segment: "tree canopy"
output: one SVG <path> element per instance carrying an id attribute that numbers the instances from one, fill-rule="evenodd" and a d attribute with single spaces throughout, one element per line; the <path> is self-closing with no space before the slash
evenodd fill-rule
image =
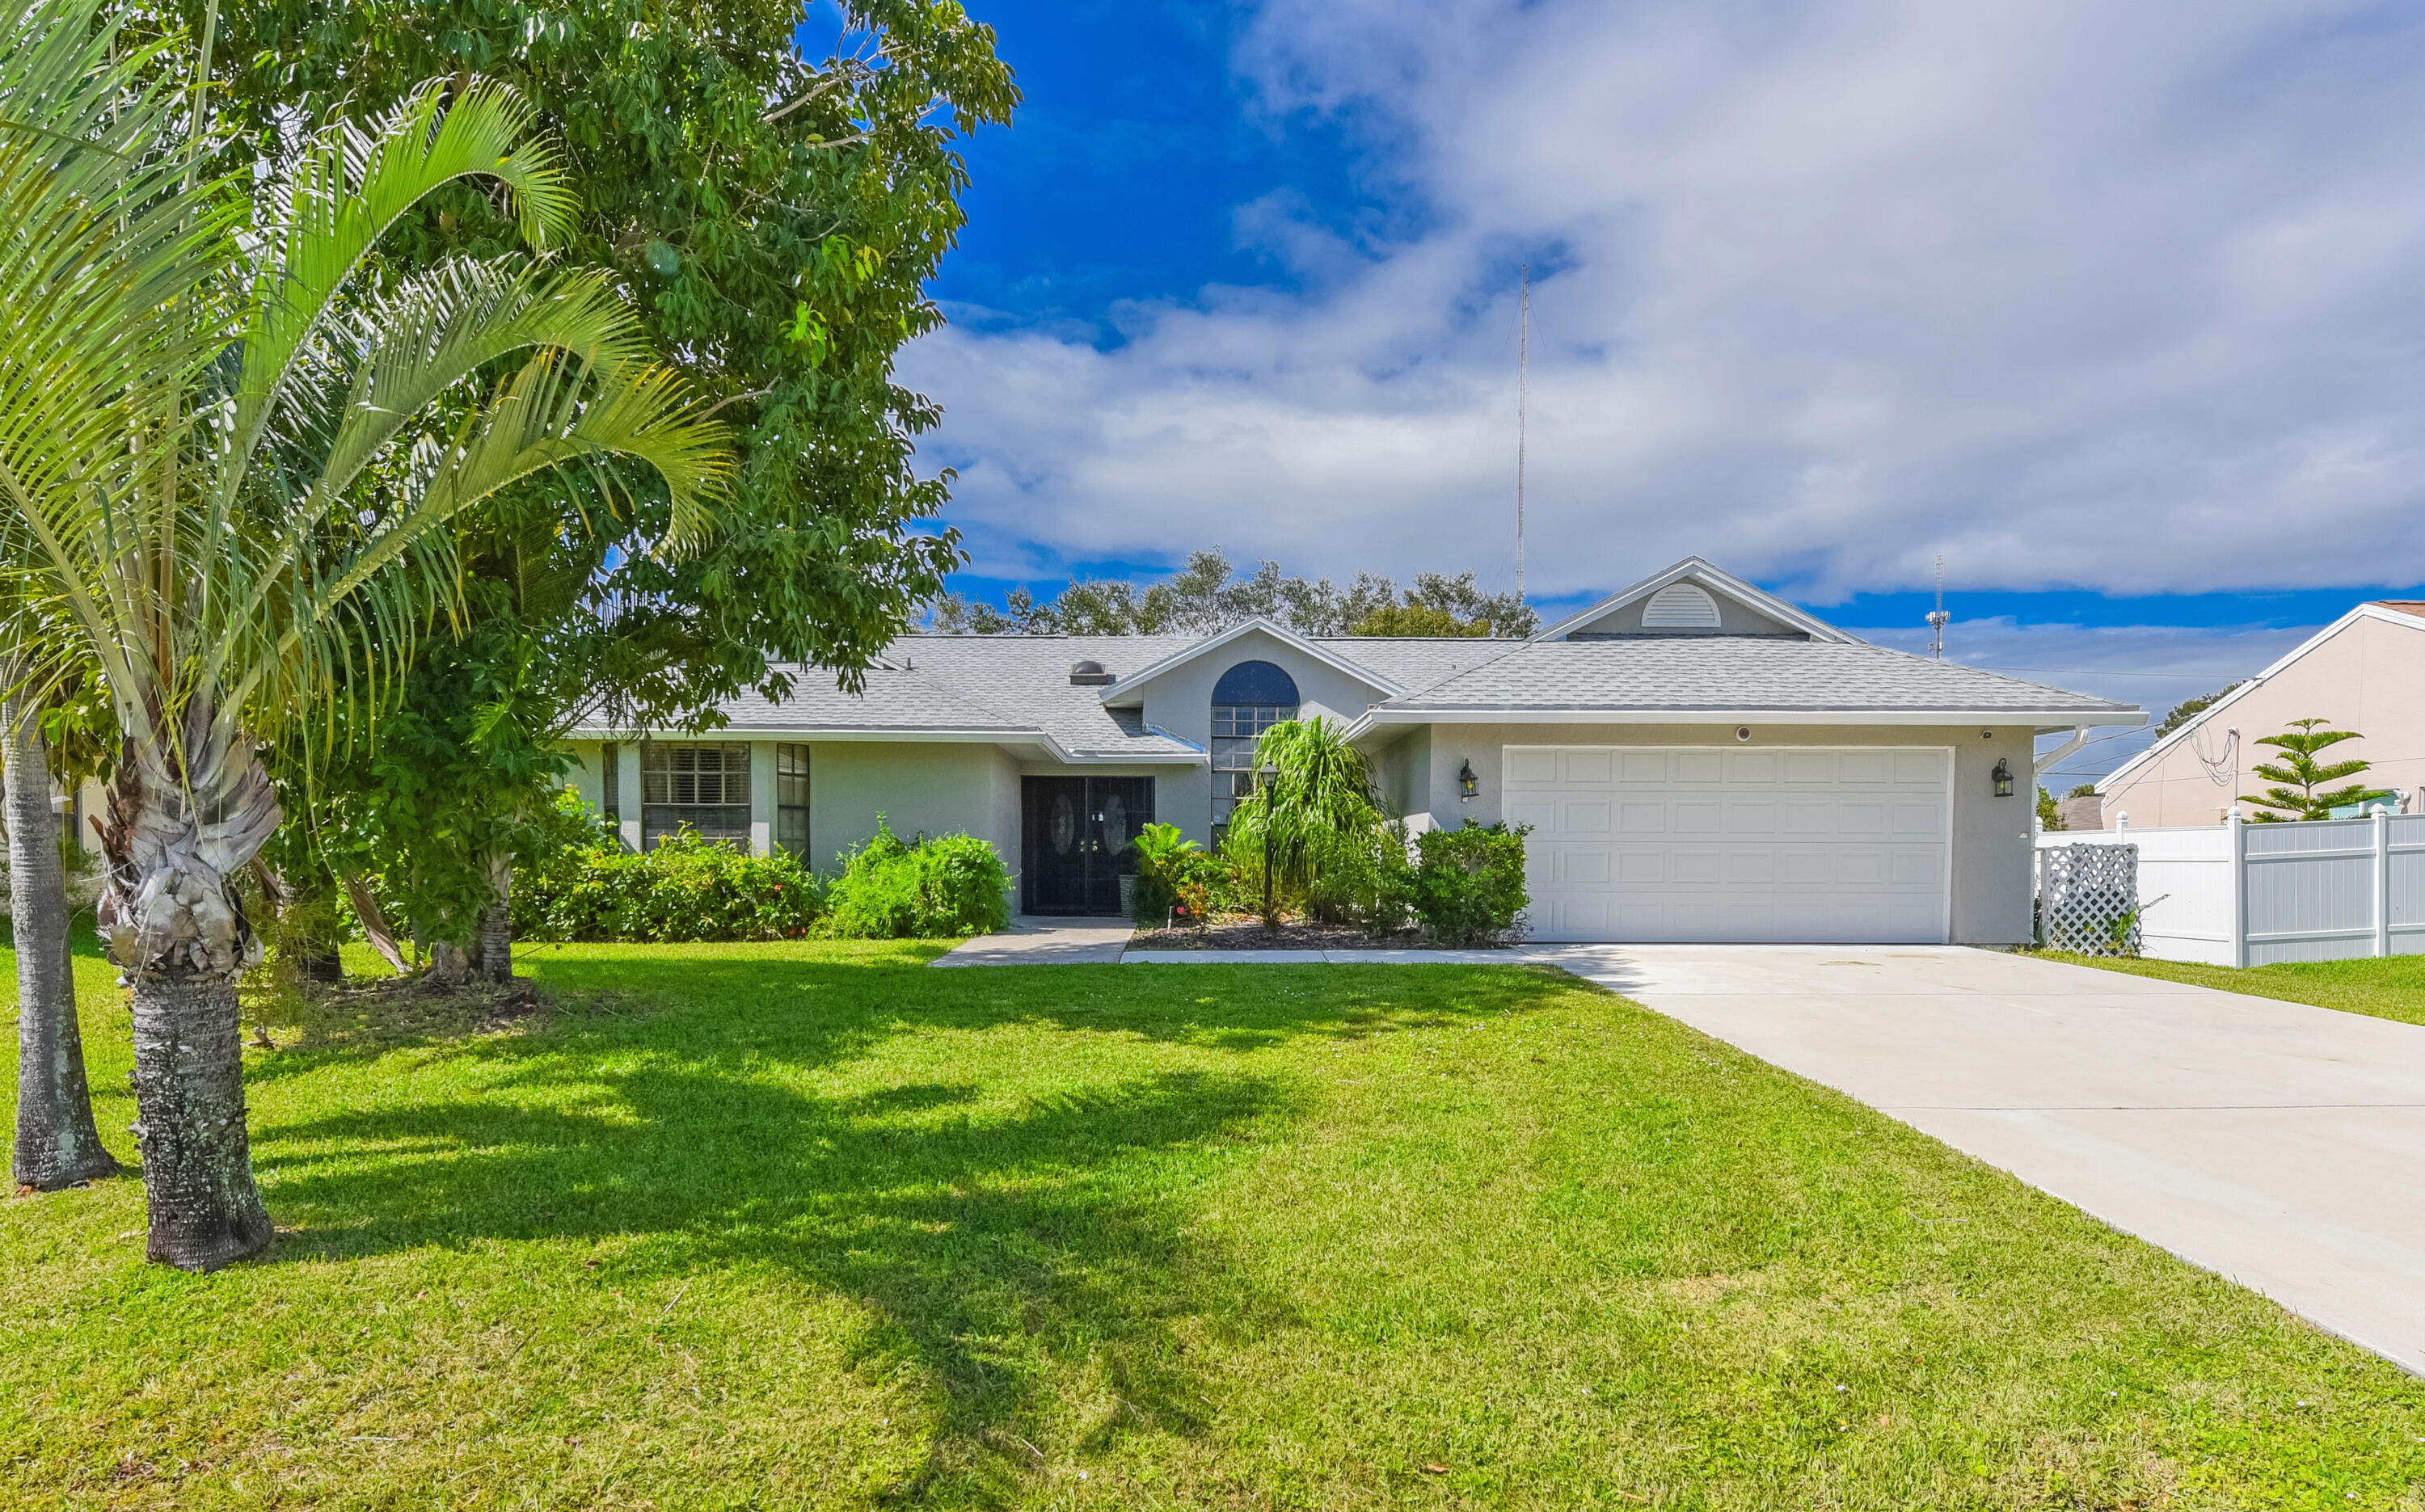
<path id="1" fill-rule="evenodd" d="M 1006 122 L 1019 94 L 987 28 L 951 0 L 842 0 L 847 26 L 833 56 L 812 63 L 796 50 L 801 0 L 409 0 L 377 6 L 265 0 L 221 9 L 215 74 L 245 154 L 279 158 L 297 120 L 383 110 L 424 77 L 497 79 L 524 98 L 575 187 L 565 261 L 601 268 L 662 358 L 675 365 L 735 436 L 734 481 L 696 552 L 673 559 L 648 549 L 663 530 L 663 493 L 644 490 L 629 512 L 602 511 L 593 497 L 567 501 L 567 528 L 601 539 L 598 599 L 658 648 L 651 676 L 624 690 L 664 723 L 703 714 L 744 685 L 786 692 L 785 661 L 835 669 L 849 683 L 960 562 L 956 533 L 922 526 L 946 501 L 950 474 L 916 466 L 914 440 L 939 419 L 937 406 L 892 381 L 898 348 L 942 321 L 923 288 L 959 232 L 966 169 L 955 144 L 980 124 Z M 491 196 L 468 185 L 423 206 L 383 247 L 393 267 L 407 271 L 513 247 L 515 231 Z M 197 31 L 208 0 L 177 0 Z"/>
<path id="2" fill-rule="evenodd" d="M 2155 738 L 2160 740 L 2215 704 L 2244 683 L 2242 679 L 2234 681 L 2212 693 L 2184 700 L 2173 707 L 2155 729 Z"/>
<path id="3" fill-rule="evenodd" d="M 1389 578 L 1363 571 L 1344 590 L 1331 581 L 1284 575 L 1277 562 L 1265 560 L 1243 576 L 1218 548 L 1192 552 L 1180 573 L 1149 584 L 1109 579 L 1076 580 L 1052 599 L 1039 601 L 1023 588 L 1009 593 L 1003 610 L 953 594 L 939 599 L 928 625 L 939 633 L 1117 635 L 1164 633 L 1212 634 L 1249 618 L 1264 618 L 1311 636 L 1529 636 L 1538 626 L 1538 615 L 1514 594 L 1490 594 L 1480 588 L 1471 570 L 1454 576 L 1424 571 L 1403 590 Z"/>

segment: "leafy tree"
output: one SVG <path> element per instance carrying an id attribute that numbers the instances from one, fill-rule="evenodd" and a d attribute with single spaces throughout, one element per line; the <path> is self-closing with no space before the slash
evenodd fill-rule
<path id="1" fill-rule="evenodd" d="M 2068 827 L 2060 811 L 2056 799 L 2049 789 L 2040 785 L 2037 791 L 2036 815 L 2042 828 L 2048 833 L 2066 831 Z"/>
<path id="2" fill-rule="evenodd" d="M 25 588 L 48 613 L 20 615 L 15 644 L 33 655 L 16 688 L 48 690 L 75 668 L 99 668 L 120 736 L 101 844 L 107 865 L 98 919 L 111 958 L 129 983 L 152 1258 L 205 1270 L 261 1250 L 272 1233 L 249 1166 L 234 980 L 262 951 L 233 883 L 281 820 L 260 747 L 309 744 L 343 696 L 365 692 L 364 657 L 391 671 L 454 581 L 445 529 L 457 514 L 548 469 L 636 459 L 663 479 L 665 544 L 694 535 L 726 463 L 716 427 L 690 414 L 678 379 L 646 363 L 632 323 L 600 276 L 508 256 L 460 259 L 408 278 L 363 277 L 385 231 L 437 191 L 476 178 L 533 247 L 546 247 L 570 219 L 565 176 L 511 94 L 491 85 L 414 90 L 370 129 L 290 121 L 298 138 L 268 178 L 210 171 L 209 113 L 153 77 L 182 57 L 175 38 L 140 43 L 99 0 L 12 0 L 0 10 L 0 204 L 14 231 L 0 255 L 0 470 L 10 481 L 8 519 L 29 542 Z"/>
<path id="3" fill-rule="evenodd" d="M 2175 706 L 2156 727 L 2155 736 L 2159 740 L 2242 685 L 2244 680 L 2234 681 L 2213 693 L 2189 699 Z"/>
<path id="4" fill-rule="evenodd" d="M 2083 782 L 2075 785 L 2064 796 L 2071 799 L 2094 796 L 2097 794 L 2096 785 L 2093 782 Z"/>
<path id="5" fill-rule="evenodd" d="M 2261 805 L 2255 817 L 2258 821 L 2327 819 L 2332 809 L 2391 796 L 2388 789 L 2370 789 L 2361 783 L 2324 791 L 2328 785 L 2369 770 L 2371 762 L 2355 757 L 2331 763 L 2319 762 L 2318 756 L 2337 743 L 2363 737 L 2354 732 L 2323 729 L 2326 720 L 2315 718 L 2293 721 L 2286 733 L 2258 739 L 2256 742 L 2288 753 L 2281 761 L 2255 765 L 2253 774 L 2275 784 L 2261 796 L 2240 795 L 2240 801 Z"/>
<path id="6" fill-rule="evenodd" d="M 1403 592 L 1391 579 L 1363 572 L 1344 590 L 1330 581 L 1284 576 L 1277 563 L 1266 560 L 1244 577 L 1218 549 L 1193 552 L 1180 573 L 1147 586 L 1121 580 L 1073 581 L 1056 598 L 1039 603 L 1024 588 L 1012 591 L 1002 611 L 952 594 L 938 601 L 929 627 L 941 633 L 1112 635 L 1166 633 L 1212 634 L 1249 618 L 1262 617 L 1310 636 L 1374 635 L 1498 635 L 1521 638 L 1537 629 L 1538 615 L 1512 594 L 1486 594 L 1470 570 L 1453 577 L 1426 571 Z"/>
<path id="7" fill-rule="evenodd" d="M 345 776 L 361 800 L 350 813 L 322 815 L 339 861 L 383 868 L 426 939 L 459 947 L 485 920 L 487 969 L 503 970 L 506 859 L 559 775 L 541 756 L 554 736 L 602 708 L 618 724 L 663 729 L 714 726 L 718 703 L 746 686 L 780 699 L 801 662 L 857 676 L 960 561 L 956 533 L 920 525 L 945 502 L 950 473 L 920 473 L 912 447 L 939 411 L 892 380 L 895 353 L 942 318 L 923 289 L 962 226 L 960 135 L 1007 119 L 1019 97 L 988 29 L 950 0 L 843 0 L 848 28 L 836 54 L 814 65 L 796 51 L 802 0 L 576 0 L 543 9 L 513 0 L 410 0 L 374 6 L 270 0 L 228 14 L 217 80 L 243 130 L 239 152 L 275 157 L 296 110 L 381 108 L 427 76 L 505 80 L 563 150 L 581 190 L 563 248 L 570 261 L 601 268 L 650 342 L 732 427 L 739 466 L 699 550 L 675 557 L 649 549 L 666 526 L 665 491 L 642 488 L 628 502 L 561 476 L 498 500 L 461 551 L 468 579 L 455 648 L 404 690 L 418 756 L 410 765 L 367 753 Z M 381 246 L 385 267 L 402 275 L 512 247 L 514 229 L 487 194 L 468 184 L 429 198 Z M 298 867 L 315 868 L 316 844 L 303 843 Z M 210 0 L 178 0 L 189 18 Z"/>

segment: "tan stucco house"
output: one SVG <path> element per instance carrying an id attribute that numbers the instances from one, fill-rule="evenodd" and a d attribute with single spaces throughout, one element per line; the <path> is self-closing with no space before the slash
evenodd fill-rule
<path id="1" fill-rule="evenodd" d="M 2293 719 L 2321 718 L 2364 738 L 2332 747 L 2332 758 L 2361 757 L 2373 763 L 2362 781 L 2398 795 L 2403 812 L 2417 813 L 2425 803 L 2425 601 L 2380 601 L 2362 604 L 2119 768 L 2097 785 L 2104 828 L 2115 828 L 2125 817 L 2133 828 L 2213 825 L 2236 805 L 2247 819 L 2256 807 L 2237 801 L 2273 786 L 2252 770 L 2282 754 L 2255 741 L 2286 731 Z"/>
<path id="2" fill-rule="evenodd" d="M 1503 820 L 1527 824 L 1534 939 L 2019 943 L 2031 932 L 2032 748 L 2039 734 L 2144 721 L 2138 708 L 1873 646 L 1694 557 L 1523 640 L 1309 638 L 1260 620 L 1208 636 L 908 636 L 891 647 L 854 696 L 809 676 L 784 704 L 740 698 L 712 739 L 590 728 L 577 732 L 581 789 L 637 848 L 684 823 L 762 851 L 787 845 L 820 866 L 873 831 L 879 811 L 898 833 L 966 831 L 989 840 L 1020 874 L 1020 907 L 1033 913 L 1115 913 L 1128 837 L 1156 820 L 1209 843 L 1250 779 L 1254 736 L 1277 721 L 1319 715 L 1341 723 L 1369 754 L 1384 794 L 1416 829 Z"/>

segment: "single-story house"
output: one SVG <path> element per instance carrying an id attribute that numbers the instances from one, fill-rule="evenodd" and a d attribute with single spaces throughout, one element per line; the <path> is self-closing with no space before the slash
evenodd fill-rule
<path id="1" fill-rule="evenodd" d="M 1213 634 L 1118 637 L 910 635 L 890 647 L 855 696 L 811 674 L 783 704 L 746 696 L 724 708 L 730 724 L 705 738 L 593 728 L 576 731 L 581 789 L 639 848 L 684 824 L 763 851 L 784 845 L 822 867 L 886 818 L 896 833 L 966 831 L 989 840 L 1019 874 L 1020 906 L 1030 913 L 1116 913 L 1128 837 L 1157 820 L 1210 844 L 1251 781 L 1254 737 L 1279 720 L 1318 715 L 1340 723 L 1369 756 L 1384 796 L 1417 829 L 1504 820 L 1528 825 L 1533 937 L 1546 940 L 2020 943 L 2031 934 L 2034 740 L 2043 733 L 2144 721 L 2138 708 L 1878 647 L 1693 557 L 1526 638 L 1309 638 L 1259 619 Z"/>
<path id="2" fill-rule="evenodd" d="M 2400 796 L 2401 812 L 2425 812 L 2425 601 L 2376 601 L 2361 603 L 2287 655 L 2192 718 L 2097 783 L 2100 827 L 2114 828 L 2126 816 L 2132 828 L 2213 825 L 2235 806 L 2248 819 L 2256 808 L 2239 800 L 2275 785 L 2254 774 L 2254 767 L 2285 755 L 2256 741 L 2287 731 L 2292 720 L 2321 718 L 2364 738 L 2334 746 L 2327 759 L 2365 758 L 2373 765 L 2359 780 Z"/>

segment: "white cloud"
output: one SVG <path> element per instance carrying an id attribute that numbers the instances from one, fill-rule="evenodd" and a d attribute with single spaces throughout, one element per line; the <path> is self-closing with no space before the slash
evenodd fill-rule
<path id="1" fill-rule="evenodd" d="M 1103 352 L 1060 333 L 954 326 L 916 347 L 904 372 L 948 406 L 942 446 L 963 468 L 954 516 L 995 564 L 1169 553 L 1210 541 L 1319 572 L 1471 565 L 1504 578 L 1514 466 L 1512 265 L 1520 247 L 1551 264 L 1534 285 L 1529 586 L 1545 595 L 1608 587 L 1692 550 L 1813 597 L 1922 584 L 1938 551 L 1974 587 L 2071 583 L 2127 593 L 2425 581 L 2425 26 L 2410 8 L 2321 1 L 1938 3 L 1268 0 L 1237 60 L 1268 109 L 1331 111 L 1356 123 L 1422 203 L 1424 232 L 1388 246 L 1351 246 L 1319 231 L 1286 195 L 1240 207 L 1240 231 L 1307 271 L 1307 294 L 1212 289 L 1187 304 L 1121 310 L 1125 343 Z"/>

